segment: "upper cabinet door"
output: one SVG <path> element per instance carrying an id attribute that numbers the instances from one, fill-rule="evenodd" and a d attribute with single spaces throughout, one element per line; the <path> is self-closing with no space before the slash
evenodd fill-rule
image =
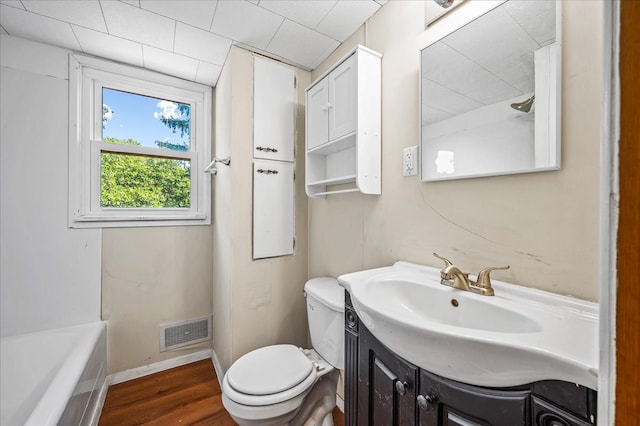
<path id="1" fill-rule="evenodd" d="M 334 140 L 357 130 L 357 118 L 356 63 L 356 56 L 354 55 L 347 59 L 328 75 L 329 93 L 329 140 Z"/>
<path id="2" fill-rule="evenodd" d="M 285 64 L 254 55 L 254 158 L 260 158 L 294 162 L 295 107 L 295 69 Z"/>
<path id="3" fill-rule="evenodd" d="M 328 142 L 329 138 L 329 128 L 328 124 L 329 108 L 329 96 L 328 79 L 325 78 L 308 90 L 307 95 L 306 106 L 307 110 L 306 114 L 307 138 L 307 149 L 309 150 Z"/>

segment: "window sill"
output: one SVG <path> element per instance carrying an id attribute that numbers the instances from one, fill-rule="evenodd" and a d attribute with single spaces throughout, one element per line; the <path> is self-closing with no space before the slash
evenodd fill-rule
<path id="1" fill-rule="evenodd" d="M 78 229 L 95 228 L 112 228 L 135 227 L 151 227 L 174 226 L 211 225 L 210 219 L 202 215 L 179 216 L 181 217 L 161 216 L 143 216 L 117 217 L 93 216 L 74 219 L 69 223 L 69 227 Z"/>

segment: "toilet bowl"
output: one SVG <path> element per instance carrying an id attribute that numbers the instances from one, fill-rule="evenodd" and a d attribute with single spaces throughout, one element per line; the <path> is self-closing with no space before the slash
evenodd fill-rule
<path id="1" fill-rule="evenodd" d="M 306 282 L 305 291 L 310 332 L 313 349 L 303 349 L 287 344 L 273 345 L 254 350 L 237 359 L 224 375 L 222 385 L 222 403 L 233 419 L 240 425 L 316 425 L 331 426 L 339 369 L 344 368 L 344 291 L 334 278 L 316 278 Z"/>

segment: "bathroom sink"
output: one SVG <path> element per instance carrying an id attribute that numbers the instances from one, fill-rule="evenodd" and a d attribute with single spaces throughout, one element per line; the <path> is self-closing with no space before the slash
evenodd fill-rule
<path id="1" fill-rule="evenodd" d="M 428 322 L 445 326 L 509 333 L 521 333 L 541 331 L 542 327 L 535 319 L 503 306 L 495 300 L 484 300 L 484 297 L 452 291 L 447 287 L 440 285 L 424 285 L 419 282 L 405 280 L 387 279 L 381 279 L 368 282 L 365 286 L 360 301 L 370 307 L 376 306 L 399 320 L 420 324 Z"/>
<path id="2" fill-rule="evenodd" d="M 350 294 L 355 309 L 362 322 L 378 340 L 393 351 L 413 364 L 439 375 L 470 384 L 495 387 L 517 386 L 541 380 L 566 380 L 597 390 L 598 346 L 598 304 L 493 280 L 496 296 L 483 296 L 441 285 L 439 269 L 398 261 L 393 266 L 363 271 L 339 276 L 338 281 Z"/>

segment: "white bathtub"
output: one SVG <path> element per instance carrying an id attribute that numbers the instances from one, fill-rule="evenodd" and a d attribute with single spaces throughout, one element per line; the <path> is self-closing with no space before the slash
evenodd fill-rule
<path id="1" fill-rule="evenodd" d="M 104 396 L 105 391 L 106 345 L 105 322 L 97 322 L 35 333 L 8 337 L 1 339 L 0 357 L 1 363 L 0 426 L 87 425 L 96 423 Z"/>

